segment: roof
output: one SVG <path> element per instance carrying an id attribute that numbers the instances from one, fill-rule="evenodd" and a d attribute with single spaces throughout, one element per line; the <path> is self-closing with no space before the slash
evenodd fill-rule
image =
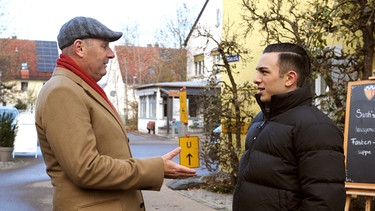
<path id="1" fill-rule="evenodd" d="M 155 87 L 165 87 L 176 88 L 180 88 L 184 87 L 189 88 L 187 87 L 194 88 L 192 87 L 199 88 L 206 87 L 208 83 L 206 82 L 208 81 L 181 81 L 179 82 L 165 82 L 150 84 L 146 84 L 138 87 L 137 89 L 141 89 Z"/>
<path id="2" fill-rule="evenodd" d="M 57 42 L 51 41 L 35 41 L 36 52 L 37 58 L 37 67 L 38 67 L 37 71 L 40 72 L 53 72 L 54 69 L 56 65 L 56 61 L 59 56 L 57 46 Z"/>
<path id="3" fill-rule="evenodd" d="M 3 72 L 2 73 L 2 81 L 19 80 L 25 79 L 28 80 L 47 80 L 51 77 L 58 57 L 58 53 L 57 42 L 53 41 L 44 41 L 24 40 L 20 40 L 13 37 L 8 39 L 0 39 L 0 68 Z M 27 66 L 22 64 L 27 63 Z"/>
<path id="4" fill-rule="evenodd" d="M 207 90 L 208 82 L 203 80 L 201 81 L 196 81 L 176 82 L 165 82 L 161 83 L 147 84 L 140 86 L 136 88 L 137 92 L 144 90 L 155 88 L 159 88 L 164 94 L 167 94 L 169 90 L 179 90 L 183 88 L 183 87 L 186 88 L 187 95 L 195 95 L 212 94 L 218 92 L 220 92 L 220 85 L 216 86 L 217 90 Z"/>

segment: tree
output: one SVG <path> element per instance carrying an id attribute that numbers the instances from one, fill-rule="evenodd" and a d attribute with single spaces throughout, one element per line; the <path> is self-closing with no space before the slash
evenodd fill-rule
<path id="1" fill-rule="evenodd" d="M 185 3 L 177 9 L 176 13 L 176 17 L 169 17 L 163 22 L 164 24 L 157 30 L 155 34 L 155 38 L 159 46 L 163 49 L 169 49 L 169 58 L 165 57 L 167 51 L 161 52 L 161 56 L 164 62 L 161 66 L 159 65 L 160 74 L 160 78 L 168 79 L 164 81 L 186 81 L 186 61 L 185 40 L 188 36 L 188 34 L 193 26 L 195 19 L 196 18 L 191 15 L 195 12 L 194 8 L 189 8 Z"/>
<path id="2" fill-rule="evenodd" d="M 156 75 L 155 79 L 156 80 L 152 82 L 166 82 L 185 81 L 186 79 L 186 51 L 185 49 L 163 48 L 158 48 L 160 57 L 160 60 L 156 62 L 157 69 L 158 71 Z"/>
<path id="3" fill-rule="evenodd" d="M 125 74 L 123 74 L 123 81 L 127 84 L 132 84 L 133 77 L 137 77 L 138 84 L 148 83 L 148 80 L 145 78 L 148 76 L 147 71 L 152 66 L 153 60 L 155 56 L 155 52 L 153 48 L 142 47 L 134 46 L 116 46 L 116 52 L 118 56 L 120 65 L 121 71 L 125 71 Z"/>
<path id="4" fill-rule="evenodd" d="M 36 54 L 35 42 L 28 40 L 19 40 L 13 37 L 8 39 L 0 39 L 0 61 L 1 81 L 0 96 L 0 100 L 4 106 L 7 103 L 16 103 L 19 98 L 21 97 L 20 92 L 15 89 L 15 83 L 13 82 L 16 78 L 20 78 L 21 70 L 23 64 L 27 65 L 28 69 L 37 69 Z"/>
<path id="5" fill-rule="evenodd" d="M 5 13 L 6 9 L 5 11 L 6 4 L 4 0 L 0 0 L 0 16 L 3 20 L 4 15 L 5 17 Z M 3 21 L 1 21 L 0 24 L 0 34 L 2 34 L 4 30 L 5 31 L 7 27 L 7 23 Z M 5 62 L 6 64 L 5 58 L 0 57 L 0 72 L 2 69 L 2 65 L 3 67 Z"/>
<path id="6" fill-rule="evenodd" d="M 6 20 L 6 14 L 7 16 L 6 10 L 7 9 L 5 9 L 8 3 L 8 1 L 4 0 L 0 0 L 0 17 L 2 17 L 2 21 L 0 23 L 0 34 L 6 30 L 8 26 L 9 22 L 7 21 L 3 21 Z"/>
<path id="7" fill-rule="evenodd" d="M 316 7 L 324 11 L 328 11 L 332 16 L 332 21 L 328 25 L 331 33 L 335 33 L 338 38 L 344 41 L 347 46 L 354 48 L 355 52 L 353 54 L 361 58 L 361 66 L 359 77 L 359 79 L 368 79 L 372 74 L 372 66 L 374 59 L 375 35 L 375 1 L 371 0 L 360 0 L 356 1 L 342 0 L 337 0 L 331 5 L 321 5 L 316 3 Z"/>
<path id="8" fill-rule="evenodd" d="M 312 59 L 313 73 L 311 79 L 322 78 L 329 90 L 315 97 L 321 109 L 326 112 L 342 129 L 345 121 L 345 112 L 346 86 L 347 82 L 356 80 L 367 79 L 372 73 L 372 67 L 375 43 L 374 39 L 375 35 L 374 31 L 375 19 L 375 2 L 371 0 L 352 1 L 346 0 L 312 0 L 308 1 L 286 0 L 268 1 L 264 2 L 268 9 L 265 11 L 258 7 L 260 1 L 254 0 L 242 0 L 242 4 L 244 8 L 243 19 L 247 27 L 246 35 L 251 34 L 254 29 L 259 29 L 265 38 L 263 44 L 275 42 L 283 42 L 287 41 L 301 45 L 308 51 Z M 334 39 L 338 42 L 342 42 L 344 46 L 327 46 L 328 40 Z"/>
<path id="9" fill-rule="evenodd" d="M 186 51 L 182 48 L 168 48 L 164 45 L 156 42 L 153 46 L 149 44 L 145 47 L 139 46 L 139 38 L 138 23 L 132 23 L 127 25 L 123 29 L 124 33 L 124 46 L 118 46 L 117 50 L 118 58 L 121 58 L 120 65 L 125 71 L 126 76 L 123 80 L 127 83 L 131 84 L 134 77 L 135 77 L 138 85 L 152 83 L 174 81 L 180 81 L 186 79 Z M 164 36 L 164 34 L 159 37 L 162 44 L 170 41 L 170 36 Z M 159 33 L 163 33 L 162 29 Z"/>
<path id="10" fill-rule="evenodd" d="M 237 180 L 238 175 L 239 158 L 243 152 L 242 141 L 243 135 L 247 128 L 248 124 L 254 116 L 254 111 L 249 109 L 255 102 L 253 96 L 255 88 L 248 81 L 241 84 L 237 82 L 238 76 L 237 67 L 236 63 L 230 63 L 229 58 L 233 56 L 239 56 L 244 65 L 250 59 L 249 52 L 240 41 L 240 35 L 230 30 L 233 26 L 233 22 L 232 24 L 224 26 L 223 34 L 221 38 L 215 38 L 210 31 L 204 28 L 197 28 L 198 36 L 207 39 L 206 43 L 213 43 L 213 45 L 208 44 L 204 47 L 209 54 L 218 54 L 221 59 L 221 62 L 214 64 L 212 68 L 207 67 L 207 71 L 212 72 L 208 80 L 209 84 L 208 89 L 215 89 L 219 83 L 221 86 L 221 93 L 217 95 L 205 95 L 205 99 L 206 105 L 204 111 L 205 122 L 217 123 L 221 123 L 222 127 L 222 132 L 219 145 L 213 145 L 210 138 L 203 145 L 203 155 L 212 154 L 213 151 L 216 154 L 215 159 L 208 159 L 207 164 L 220 165 L 221 171 L 228 173 L 230 181 L 225 183 L 226 188 L 229 192 Z M 228 77 L 228 80 L 219 81 L 216 77 L 219 73 Z M 210 127 L 215 126 L 207 123 L 206 127 Z M 212 131 L 212 128 L 209 128 L 205 131 Z"/>
<path id="11" fill-rule="evenodd" d="M 139 36 L 140 36 L 138 28 L 139 28 L 139 24 L 137 22 L 133 22 L 129 24 L 124 26 L 123 29 L 123 35 L 124 45 L 127 46 L 135 46 L 139 45 Z"/>
<path id="12" fill-rule="evenodd" d="M 183 6 L 178 8 L 176 12 L 176 17 L 170 17 L 163 22 L 164 24 L 156 32 L 155 37 L 158 43 L 163 47 L 168 47 L 180 49 L 183 49 L 185 40 L 187 37 L 189 32 L 194 24 L 195 18 L 190 15 L 195 11 L 191 8 L 189 8 L 184 2 Z"/>

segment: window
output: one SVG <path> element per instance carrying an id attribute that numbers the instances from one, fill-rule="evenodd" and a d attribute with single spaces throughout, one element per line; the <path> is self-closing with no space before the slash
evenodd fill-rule
<path id="1" fill-rule="evenodd" d="M 156 95 L 150 95 L 149 98 L 149 118 L 156 118 Z"/>
<path id="2" fill-rule="evenodd" d="M 213 63 L 216 64 L 220 64 L 221 62 L 221 58 L 220 54 L 217 54 L 213 55 Z"/>
<path id="3" fill-rule="evenodd" d="M 147 100 L 146 96 L 140 96 L 140 117 L 146 118 L 146 112 L 147 112 L 146 110 L 147 106 L 146 108 L 147 104 Z"/>
<path id="4" fill-rule="evenodd" d="M 166 118 L 167 118 L 168 114 L 168 104 L 169 100 L 168 102 L 168 97 L 163 97 L 163 117 Z"/>
<path id="5" fill-rule="evenodd" d="M 217 18 L 216 22 L 218 23 L 215 24 L 216 28 L 219 28 L 221 24 L 222 16 L 221 11 L 222 10 L 218 9 L 216 11 L 216 20 Z"/>
<path id="6" fill-rule="evenodd" d="M 28 91 L 28 82 L 21 82 L 21 91 Z"/>
<path id="7" fill-rule="evenodd" d="M 197 61 L 199 62 L 195 62 L 195 75 L 200 75 L 204 74 L 204 61 Z"/>
<path id="8" fill-rule="evenodd" d="M 349 80 L 348 76 L 340 70 L 340 66 L 350 66 L 347 59 L 342 58 L 342 45 L 326 46 L 323 51 L 319 51 L 316 57 L 321 64 L 326 65 L 325 68 L 329 68 L 333 71 L 329 73 L 331 78 L 334 83 L 338 83 L 338 82 L 343 80 L 345 81 Z M 316 95 L 315 103 L 319 109 L 324 109 L 321 106 L 322 103 L 327 102 L 334 100 L 331 96 L 326 94 L 326 93 L 330 92 L 329 88 L 324 78 L 321 74 L 318 74 L 316 79 L 314 84 L 313 82 L 313 91 L 315 91 Z M 343 102 L 347 101 L 345 97 L 341 98 Z M 329 109 L 337 109 L 332 107 Z"/>
<path id="9" fill-rule="evenodd" d="M 214 51 L 211 53 L 213 65 L 213 70 L 212 68 L 213 73 L 217 74 L 219 72 L 217 71 L 221 69 L 219 68 L 221 67 L 217 66 L 221 64 L 221 57 L 218 51 Z"/>
<path id="10" fill-rule="evenodd" d="M 21 69 L 24 70 L 28 70 L 28 63 L 22 63 L 21 65 Z"/>
<path id="11" fill-rule="evenodd" d="M 202 54 L 194 56 L 195 71 L 195 75 L 203 75 L 204 73 L 204 56 L 205 55 Z"/>

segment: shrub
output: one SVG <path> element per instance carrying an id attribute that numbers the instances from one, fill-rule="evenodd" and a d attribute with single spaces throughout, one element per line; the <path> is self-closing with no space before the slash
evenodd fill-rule
<path id="1" fill-rule="evenodd" d="M 6 115 L 5 111 L 1 116 L 0 121 L 0 146 L 3 147 L 14 147 L 15 136 L 16 136 L 17 125 L 18 124 L 13 122 L 13 116 L 12 114 Z"/>

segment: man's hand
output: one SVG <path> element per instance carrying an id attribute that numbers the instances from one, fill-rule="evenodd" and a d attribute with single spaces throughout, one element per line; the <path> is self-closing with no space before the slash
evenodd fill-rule
<path id="1" fill-rule="evenodd" d="M 188 168 L 180 165 L 174 162 L 172 159 L 182 151 L 181 147 L 178 147 L 172 151 L 162 156 L 164 163 L 164 177 L 167 178 L 185 178 L 195 176 L 197 175 L 196 171 L 193 169 Z"/>

